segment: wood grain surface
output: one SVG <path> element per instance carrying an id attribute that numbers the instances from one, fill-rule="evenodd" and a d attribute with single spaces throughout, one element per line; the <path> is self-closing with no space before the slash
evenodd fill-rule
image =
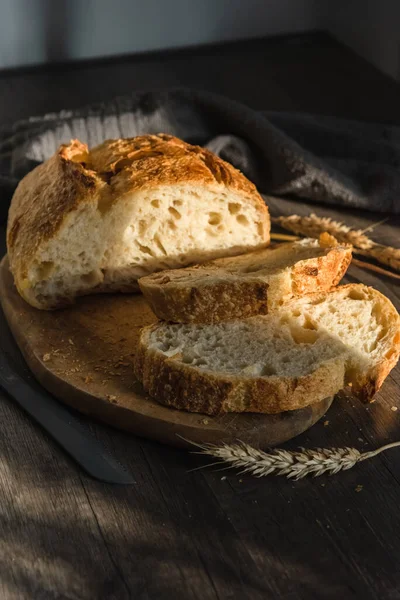
<path id="1" fill-rule="evenodd" d="M 292 482 L 282 478 L 257 479 L 211 468 L 192 471 L 207 464 L 206 459 L 88 421 L 89 428 L 135 475 L 136 485 L 127 488 L 101 484 L 85 476 L 9 398 L 0 396 L 0 598 L 6 600 L 170 600 L 276 600 L 396 600 L 400 598 L 400 512 L 400 450 L 392 450 L 339 475 Z M 259 41 L 169 55 L 0 75 L 0 122 L 7 123 L 18 117 L 76 106 L 136 89 L 180 84 L 222 92 L 257 108 L 298 110 L 400 123 L 400 92 L 397 85 L 328 37 L 308 35 L 281 40 Z M 284 447 L 355 446 L 363 451 L 400 438 L 400 371 L 398 366 L 390 375 L 375 403 L 366 407 L 346 395 L 335 400 L 327 418 Z M 296 212 L 334 216 L 361 228 L 380 220 L 383 216 L 339 210 L 275 199 L 271 212 L 275 215 Z M 361 281 L 379 288 L 400 308 L 399 283 L 351 266 L 347 281 Z M 373 233 L 375 240 L 400 246 L 399 221 L 391 217 Z M 0 319 L 1 335 L 6 331 L 5 319 Z"/>
<path id="2" fill-rule="evenodd" d="M 133 373 L 133 363 L 141 327 L 158 321 L 141 294 L 121 294 L 94 296 L 79 299 L 74 306 L 55 312 L 41 311 L 31 307 L 18 294 L 9 267 L 8 260 L 5 256 L 0 266 L 0 302 L 15 339 L 36 379 L 57 398 L 81 412 L 120 429 L 170 445 L 193 449 L 193 443 L 228 443 L 240 440 L 264 449 L 288 441 L 306 430 L 325 414 L 332 402 L 331 398 L 299 410 L 273 415 L 247 414 L 231 414 L 215 417 L 176 410 L 159 404 L 147 395 Z"/>
<path id="3" fill-rule="evenodd" d="M 215 417 L 176 410 L 159 404 L 147 395 L 133 373 L 133 362 L 141 327 L 158 321 L 141 294 L 111 294 L 81 298 L 70 308 L 53 312 L 41 311 L 31 307 L 18 295 L 6 256 L 0 264 L 0 302 L 15 339 L 32 372 L 40 383 L 57 398 L 79 411 L 113 426 L 149 439 L 180 447 L 194 449 L 190 442 L 222 444 L 241 440 L 259 448 L 268 448 L 287 441 L 304 432 L 326 413 L 332 402 L 331 398 L 301 409 L 273 415 L 247 414 L 231 414 Z"/>

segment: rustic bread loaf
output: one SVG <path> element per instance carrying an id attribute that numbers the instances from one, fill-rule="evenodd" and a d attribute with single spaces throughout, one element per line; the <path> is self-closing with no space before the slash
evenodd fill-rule
<path id="1" fill-rule="evenodd" d="M 338 245 L 335 239 L 327 234 L 323 234 L 319 240 L 307 239 L 260 250 L 235 257 L 217 259 L 208 263 L 178 270 L 171 270 L 153 274 L 140 279 L 139 284 L 142 291 L 153 311 L 159 318 L 169 321 L 181 323 L 209 323 L 248 317 L 257 314 L 266 314 L 293 297 L 314 292 L 328 290 L 339 283 L 351 262 L 351 245 Z"/>
<path id="2" fill-rule="evenodd" d="M 161 134 L 107 141 L 90 151 L 85 145 L 76 140 L 60 148 L 52 158 L 36 168 L 21 181 L 13 197 L 9 213 L 7 241 L 11 269 L 19 292 L 31 305 L 44 309 L 52 309 L 71 303 L 76 296 L 96 292 L 121 291 L 136 291 L 138 277 L 161 269 L 174 268 L 222 256 L 235 255 L 251 249 L 264 247 L 268 244 L 270 224 L 267 207 L 253 184 L 235 168 L 203 148 L 191 145 L 171 136 Z"/>
<path id="3" fill-rule="evenodd" d="M 366 401 L 371 399 L 397 361 L 400 350 L 400 319 L 396 310 L 388 299 L 374 289 L 361 285 L 352 284 L 336 288 L 330 291 L 292 300 L 270 315 L 252 317 L 247 319 L 216 324 L 170 324 L 163 322 L 143 329 L 135 362 L 135 372 L 148 394 L 163 404 L 180 409 L 214 415 L 229 412 L 251 412 L 274 413 L 301 408 L 335 394 L 345 386 L 351 383 L 354 394 Z"/>

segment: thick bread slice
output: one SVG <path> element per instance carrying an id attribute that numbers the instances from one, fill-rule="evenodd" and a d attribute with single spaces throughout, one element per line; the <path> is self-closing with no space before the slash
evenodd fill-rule
<path id="1" fill-rule="evenodd" d="M 388 298 L 368 286 L 351 284 L 327 292 L 293 300 L 269 315 L 252 317 L 244 320 L 205 325 L 160 323 L 146 328 L 142 332 L 135 362 L 135 373 L 147 392 L 160 403 L 180 409 L 214 415 L 229 412 L 253 412 L 274 413 L 301 408 L 335 394 L 347 384 L 351 384 L 354 394 L 366 401 L 371 399 L 397 361 L 400 353 L 400 317 Z"/>
<path id="2" fill-rule="evenodd" d="M 192 146 L 174 137 L 161 134 L 118 140 L 110 140 L 89 151 L 86 145 L 76 141 L 61 147 L 54 156 L 27 175 L 20 183 L 13 197 L 9 213 L 7 244 L 11 268 L 19 292 L 31 305 L 45 309 L 56 308 L 72 302 L 76 296 L 96 292 L 121 291 L 137 291 L 139 277 L 161 269 L 174 268 L 223 256 L 239 254 L 252 249 L 265 247 L 269 241 L 270 222 L 267 207 L 253 184 L 232 166 L 203 148 Z"/>
<path id="3" fill-rule="evenodd" d="M 345 273 L 351 261 L 351 245 L 338 245 L 335 239 L 327 234 L 323 234 L 320 240 L 308 239 L 281 245 L 273 249 L 267 248 L 236 257 L 217 259 L 205 264 L 178 270 L 171 270 L 153 274 L 140 279 L 139 284 L 142 291 L 153 311 L 160 319 L 179 323 L 210 323 L 243 318 L 259 314 L 266 314 L 293 297 L 320 291 L 325 291 L 338 284 Z"/>

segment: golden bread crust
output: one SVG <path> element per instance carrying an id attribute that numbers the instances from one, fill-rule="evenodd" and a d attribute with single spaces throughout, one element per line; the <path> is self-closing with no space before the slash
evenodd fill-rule
<path id="1" fill-rule="evenodd" d="M 137 189 L 152 188 L 160 185 L 197 184 L 233 190 L 243 195 L 244 199 L 255 206 L 261 216 L 264 242 L 269 242 L 269 220 L 268 209 L 255 187 L 245 176 L 232 166 L 205 149 L 188 144 L 172 136 L 161 134 L 141 136 L 129 139 L 109 140 L 89 151 L 86 145 L 76 140 L 67 145 L 63 145 L 51 158 L 24 177 L 17 187 L 10 206 L 7 231 L 7 245 L 11 268 L 19 291 L 26 299 L 30 292 L 24 289 L 24 278 L 37 252 L 49 240 L 55 237 L 68 215 L 86 203 L 95 202 L 100 206 L 118 202 L 126 195 Z"/>
<path id="2" fill-rule="evenodd" d="M 206 149 L 201 147 L 189 144 L 173 136 L 165 134 L 139 136 L 135 138 L 108 140 L 90 151 L 88 164 L 95 172 L 106 174 L 110 177 L 123 172 L 125 176 L 123 182 L 123 186 L 129 184 L 129 191 L 147 186 L 176 184 L 184 182 L 210 184 L 214 183 L 223 184 L 232 189 L 249 196 L 257 203 L 265 204 L 254 185 L 239 171 L 231 165 Z"/>
<path id="3" fill-rule="evenodd" d="M 254 272 L 251 277 L 246 273 L 244 277 L 239 270 L 235 271 L 235 264 L 238 270 L 245 261 L 258 260 L 262 264 L 263 257 L 274 251 L 270 249 L 263 249 L 233 258 L 218 259 L 204 264 L 177 270 L 167 270 L 144 277 L 139 280 L 141 290 L 156 316 L 161 319 L 179 323 L 212 323 L 249 317 L 258 314 L 267 314 L 272 307 L 274 297 L 280 296 L 280 291 L 284 291 L 288 273 L 282 272 L 282 280 L 278 277 L 272 277 Z M 304 260 L 300 260 L 290 267 L 290 283 L 292 296 L 298 296 L 328 290 L 341 280 L 351 261 L 351 246 L 339 245 L 325 249 L 325 254 Z M 196 276 L 207 275 L 207 281 L 203 280 L 196 284 Z M 294 244 L 284 244 L 288 248 Z M 185 276 L 186 282 L 181 281 Z"/>
<path id="4" fill-rule="evenodd" d="M 81 161 L 86 159 L 88 150 L 87 146 L 75 140 L 69 146 L 61 146 L 57 153 L 47 161 L 37 167 L 22 179 L 15 192 L 9 210 L 7 230 L 7 247 L 11 268 L 19 291 L 25 298 L 25 291 L 22 284 L 29 266 L 40 246 L 53 237 L 60 228 L 65 218 L 83 202 L 97 201 L 98 196 L 105 183 L 92 171 L 87 169 L 82 165 Z"/>
<path id="5" fill-rule="evenodd" d="M 352 295 L 371 300 L 371 309 L 374 313 L 383 338 L 376 338 L 382 345 L 378 359 L 369 367 L 353 369 L 351 355 L 339 355 L 321 364 L 310 374 L 294 377 L 273 376 L 261 377 L 251 377 L 243 374 L 235 375 L 203 369 L 184 363 L 181 354 L 169 356 L 149 345 L 150 337 L 153 331 L 163 324 L 157 324 L 143 328 L 134 365 L 135 374 L 150 395 L 161 403 L 178 409 L 215 415 L 230 412 L 247 412 L 276 413 L 304 407 L 336 394 L 347 385 L 351 384 L 352 394 L 366 402 L 371 401 L 398 360 L 400 353 L 400 316 L 390 300 L 373 288 L 360 284 L 349 284 L 331 290 L 330 294 L 345 298 Z M 311 302 L 316 305 L 327 296 L 326 292 L 308 296 Z"/>
<path id="6" fill-rule="evenodd" d="M 383 294 L 374 288 L 360 284 L 356 284 L 358 288 L 363 290 L 372 297 L 374 297 L 376 303 L 380 303 L 381 318 L 387 328 L 387 334 L 391 341 L 390 345 L 381 359 L 372 372 L 360 374 L 352 385 L 352 393 L 357 397 L 364 402 L 371 402 L 375 394 L 379 391 L 387 376 L 396 365 L 399 359 L 400 353 L 400 315 L 390 300 Z M 355 284 L 347 284 L 349 285 L 339 287 L 338 290 L 347 289 L 351 289 Z"/>
<path id="7" fill-rule="evenodd" d="M 305 407 L 333 395 L 344 386 L 345 369 L 343 360 L 339 358 L 328 362 L 311 374 L 296 378 L 270 377 L 253 377 L 233 376 L 192 368 L 179 361 L 179 356 L 168 357 L 161 352 L 148 347 L 149 336 L 157 324 L 143 328 L 134 362 L 135 374 L 151 397 L 163 404 L 177 409 L 213 415 L 224 414 L 230 412 L 249 412 L 273 414 Z"/>

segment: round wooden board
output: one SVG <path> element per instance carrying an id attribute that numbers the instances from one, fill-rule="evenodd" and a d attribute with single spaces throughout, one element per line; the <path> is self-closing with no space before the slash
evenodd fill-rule
<path id="1" fill-rule="evenodd" d="M 330 407 L 333 399 L 327 399 L 313 406 L 276 415 L 232 414 L 216 417 L 189 413 L 162 406 L 148 397 L 133 374 L 132 363 L 140 328 L 155 321 L 155 317 L 141 295 L 101 295 L 82 298 L 72 307 L 54 312 L 40 311 L 27 304 L 17 292 L 5 257 L 0 266 L 0 295 L 2 307 L 16 341 L 34 375 L 44 387 L 60 400 L 78 410 L 113 426 L 153 440 L 181 447 L 191 447 L 179 436 L 195 442 L 229 442 L 239 439 L 261 448 L 277 445 L 298 435 L 313 425 Z"/>

